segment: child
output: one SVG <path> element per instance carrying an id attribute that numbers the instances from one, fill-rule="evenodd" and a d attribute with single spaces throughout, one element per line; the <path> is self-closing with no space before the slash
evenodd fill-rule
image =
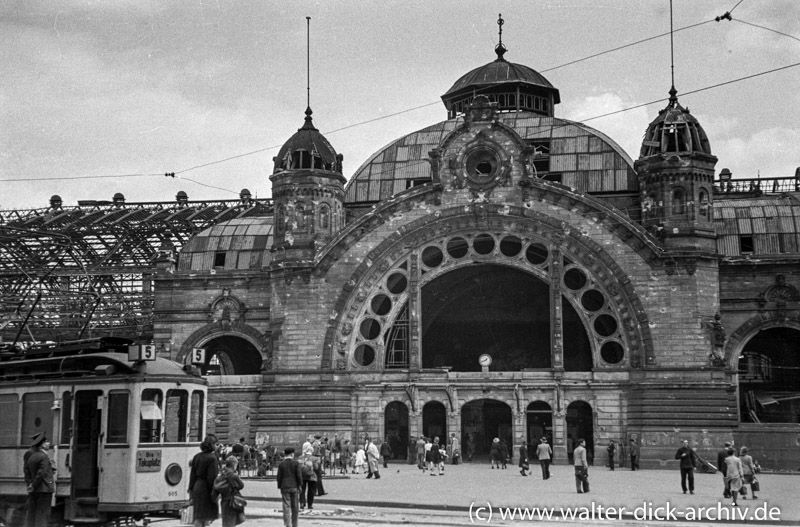
<path id="1" fill-rule="evenodd" d="M 354 466 L 352 474 L 356 474 L 360 473 L 359 470 L 363 468 L 364 472 L 366 472 L 366 455 L 363 446 L 359 446 L 358 450 L 355 456 Z"/>

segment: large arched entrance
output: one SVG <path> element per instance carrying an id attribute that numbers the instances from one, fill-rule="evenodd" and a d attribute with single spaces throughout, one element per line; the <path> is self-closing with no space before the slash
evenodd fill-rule
<path id="1" fill-rule="evenodd" d="M 549 404 L 542 401 L 534 401 L 528 405 L 526 412 L 526 421 L 527 443 L 535 448 L 539 443 L 542 437 L 547 437 L 549 445 L 553 446 L 553 411 Z M 529 452 L 529 456 L 533 456 L 535 452 Z"/>
<path id="2" fill-rule="evenodd" d="M 781 327 L 762 330 L 749 340 L 740 354 L 738 364 L 741 421 L 746 422 L 783 423 L 800 423 L 800 331 L 792 328 Z"/>
<path id="3" fill-rule="evenodd" d="M 513 456 L 513 433 L 511 408 L 505 403 L 490 398 L 471 401 L 463 406 L 461 411 L 462 435 L 462 443 L 466 450 L 466 459 L 470 461 L 470 453 L 473 452 L 473 459 L 488 459 L 492 442 L 495 437 L 505 441 L 509 449 L 509 456 Z"/>
<path id="4" fill-rule="evenodd" d="M 446 409 L 443 403 L 436 401 L 432 401 L 425 404 L 422 411 L 423 431 L 423 436 L 431 438 L 432 441 L 437 436 L 440 440 L 440 444 L 446 444 L 447 436 L 447 426 Z"/>
<path id="5" fill-rule="evenodd" d="M 203 345 L 206 351 L 206 363 L 201 367 L 203 375 L 256 375 L 261 373 L 262 356 L 256 347 L 246 339 L 231 335 L 224 335 L 210 340 Z"/>
<path id="6" fill-rule="evenodd" d="M 407 459 L 408 453 L 408 443 L 409 429 L 408 425 L 409 419 L 408 409 L 406 405 L 401 402 L 396 401 L 389 403 L 386 407 L 384 417 L 384 427 L 385 435 L 384 440 L 388 440 L 392 450 L 392 459 Z"/>
<path id="7" fill-rule="evenodd" d="M 592 407 L 584 401 L 575 401 L 568 406 L 566 416 L 568 453 L 571 464 L 573 461 L 572 452 L 577 445 L 578 439 L 584 439 L 586 443 L 587 457 L 589 464 L 593 464 L 594 454 L 593 421 Z"/>

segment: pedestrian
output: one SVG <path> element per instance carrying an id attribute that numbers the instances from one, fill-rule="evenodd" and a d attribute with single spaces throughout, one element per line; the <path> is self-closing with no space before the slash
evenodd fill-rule
<path id="1" fill-rule="evenodd" d="M 724 442 L 724 448 L 718 451 L 717 458 L 717 468 L 721 473 L 723 480 L 724 485 L 723 494 L 723 498 L 730 498 L 731 494 L 730 489 L 727 483 L 726 476 L 726 472 L 727 468 L 725 460 L 728 456 L 727 452 L 732 446 L 732 442 Z"/>
<path id="2" fill-rule="evenodd" d="M 541 467 L 543 480 L 547 480 L 550 479 L 550 466 L 553 453 L 551 446 L 548 443 L 546 437 L 542 437 L 536 451 L 537 456 Z"/>
<path id="3" fill-rule="evenodd" d="M 55 490 L 53 464 L 47 452 L 51 445 L 45 434 L 41 432 L 32 436 L 32 442 L 30 448 L 23 456 L 23 470 L 28 493 L 26 514 L 28 527 L 47 527 L 50 517 L 52 497 Z"/>
<path id="4" fill-rule="evenodd" d="M 635 439 L 631 438 L 630 441 L 630 454 L 631 470 L 635 471 L 639 469 L 639 464 L 640 448 Z"/>
<path id="5" fill-rule="evenodd" d="M 573 453 L 574 465 L 576 488 L 578 493 L 589 493 L 588 470 L 588 464 L 587 453 L 585 445 L 585 440 L 581 438 L 577 442 L 578 446 L 574 449 Z"/>
<path id="6" fill-rule="evenodd" d="M 366 455 L 365 451 L 363 447 L 359 445 L 358 449 L 354 457 L 354 462 L 353 467 L 352 474 L 358 474 L 362 469 L 365 473 L 367 472 L 366 463 L 367 465 Z"/>
<path id="7" fill-rule="evenodd" d="M 218 463 L 215 449 L 217 440 L 216 436 L 208 435 L 203 440 L 200 445 L 201 452 L 195 455 L 191 462 L 190 474 L 188 484 L 193 510 L 195 527 L 204 527 L 210 524 L 219 517 L 218 506 L 216 501 L 212 495 L 214 484 L 218 474 Z"/>
<path id="8" fill-rule="evenodd" d="M 697 462 L 697 455 L 689 446 L 688 440 L 684 439 L 682 442 L 682 446 L 676 451 L 675 459 L 680 461 L 679 465 L 681 474 L 681 485 L 684 495 L 687 491 L 687 479 L 688 481 L 688 490 L 690 494 L 694 494 L 694 472 Z"/>
<path id="9" fill-rule="evenodd" d="M 743 468 L 741 460 L 736 455 L 735 449 L 731 447 L 727 452 L 727 457 L 725 458 L 726 472 L 725 480 L 726 482 L 726 488 L 729 489 L 733 507 L 737 505 L 737 496 L 743 485 Z"/>
<path id="10" fill-rule="evenodd" d="M 615 440 L 611 439 L 608 444 L 607 449 L 609 463 L 609 467 L 612 472 L 614 470 L 614 466 L 616 446 L 614 441 Z"/>
<path id="11" fill-rule="evenodd" d="M 380 455 L 383 459 L 383 468 L 388 469 L 388 460 L 392 455 L 392 450 L 389 439 L 389 436 L 386 436 L 385 440 L 382 443 L 380 449 Z"/>
<path id="12" fill-rule="evenodd" d="M 301 448 L 301 455 L 303 456 L 313 454 L 313 447 L 314 435 L 308 435 L 306 440 L 303 444 Z"/>
<path id="13" fill-rule="evenodd" d="M 417 464 L 419 469 L 425 471 L 425 463 L 426 441 L 424 437 L 420 436 L 416 443 L 416 454 Z"/>
<path id="14" fill-rule="evenodd" d="M 277 485 L 281 492 L 284 527 L 297 527 L 298 523 L 299 509 L 299 492 L 303 485 L 303 478 L 299 464 L 294 458 L 295 449 L 287 446 L 284 450 L 284 460 L 279 464 L 277 475 Z"/>
<path id="15" fill-rule="evenodd" d="M 244 522 L 246 518 L 243 511 L 237 511 L 230 507 L 230 503 L 234 495 L 239 494 L 244 485 L 238 474 L 239 459 L 232 454 L 225 461 L 222 472 L 217 477 L 214 482 L 212 496 L 215 500 L 219 496 L 221 507 L 222 527 L 234 527 Z"/>
<path id="16" fill-rule="evenodd" d="M 425 437 L 425 443 L 424 447 L 425 451 L 425 461 L 427 469 L 433 471 L 432 449 L 433 445 L 432 441 L 430 437 Z"/>
<path id="17" fill-rule="evenodd" d="M 416 439 L 414 436 L 410 436 L 408 441 L 407 450 L 407 463 L 412 466 L 416 461 Z"/>
<path id="18" fill-rule="evenodd" d="M 530 469 L 528 457 L 528 452 L 527 445 L 523 443 L 519 448 L 519 461 L 518 466 L 520 467 L 520 471 L 521 475 L 527 477 L 528 475 L 526 471 Z"/>
<path id="19" fill-rule="evenodd" d="M 501 452 L 500 451 L 500 442 L 499 438 L 495 437 L 492 442 L 490 449 L 490 456 L 491 468 L 494 469 L 496 465 L 499 470 L 501 466 L 500 461 Z"/>
<path id="20" fill-rule="evenodd" d="M 375 479 L 380 479 L 379 469 L 378 462 L 380 455 L 379 451 L 376 445 L 367 437 L 367 446 L 366 451 L 367 461 L 369 469 L 368 479 L 373 477 L 373 475 Z"/>
<path id="21" fill-rule="evenodd" d="M 435 437 L 432 444 L 430 451 L 430 466 L 431 470 L 430 475 L 435 477 L 437 468 L 441 469 L 440 470 L 439 474 L 443 476 L 443 468 L 442 459 L 439 442 L 439 438 Z"/>
<path id="22" fill-rule="evenodd" d="M 458 439 L 456 436 L 455 432 L 451 432 L 450 445 L 449 444 L 451 459 L 452 464 L 458 464 L 458 460 L 460 457 L 460 444 Z"/>
<path id="23" fill-rule="evenodd" d="M 749 449 L 745 446 L 740 447 L 740 453 L 739 457 L 741 461 L 744 484 L 749 484 L 751 487 L 751 496 L 753 499 L 757 499 L 758 484 L 755 478 L 756 471 L 753 459 L 749 454 Z M 746 499 L 743 492 L 742 494 L 742 499 Z"/>
<path id="24" fill-rule="evenodd" d="M 299 495 L 299 499 L 300 511 L 304 510 L 307 506 L 309 511 L 313 510 L 314 499 L 317 494 L 317 484 L 319 480 L 318 474 L 320 462 L 318 457 L 311 455 L 307 455 L 301 457 L 298 461 L 301 470 L 302 480 L 302 486 Z"/>
<path id="25" fill-rule="evenodd" d="M 341 474 L 346 474 L 350 468 L 352 457 L 352 446 L 349 439 L 345 439 L 342 444 L 341 448 L 340 457 L 340 464 Z"/>
<path id="26" fill-rule="evenodd" d="M 500 453 L 500 457 L 502 464 L 502 469 L 507 469 L 507 463 L 509 460 L 509 450 L 508 443 L 503 438 L 500 442 L 499 449 Z"/>

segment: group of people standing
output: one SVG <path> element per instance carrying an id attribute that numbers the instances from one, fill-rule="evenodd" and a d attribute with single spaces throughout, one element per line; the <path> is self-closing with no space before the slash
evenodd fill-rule
<path id="1" fill-rule="evenodd" d="M 550 465 L 552 460 L 553 452 L 551 447 L 548 443 L 546 437 L 542 437 L 536 448 L 535 454 L 540 464 L 542 472 L 542 480 L 550 479 Z M 527 476 L 530 469 L 530 465 L 528 457 L 528 445 L 522 444 L 519 450 L 520 455 L 519 465 L 522 476 Z"/>
<path id="2" fill-rule="evenodd" d="M 244 522 L 246 518 L 243 510 L 238 510 L 233 501 L 235 496 L 240 497 L 244 484 L 237 472 L 239 461 L 235 456 L 231 455 L 225 458 L 220 469 L 218 450 L 219 445 L 216 436 L 210 435 L 204 438 L 200 446 L 201 452 L 195 455 L 191 462 L 188 488 L 190 493 L 192 506 L 194 527 L 206 527 L 221 516 L 223 527 L 234 527 Z"/>
<path id="3" fill-rule="evenodd" d="M 755 493 L 761 489 L 755 474 L 761 469 L 749 454 L 749 449 L 745 446 L 740 448 L 738 456 L 732 442 L 725 442 L 723 447 L 717 454 L 717 467 L 723 477 L 723 498 L 731 498 L 733 506 L 737 506 L 737 498 L 746 499 L 747 485 L 751 486 L 749 491 L 754 499 L 758 497 Z M 694 470 L 702 462 L 693 449 L 689 447 L 689 440 L 683 440 L 674 458 L 680 460 L 681 482 L 683 493 L 694 494 Z"/>

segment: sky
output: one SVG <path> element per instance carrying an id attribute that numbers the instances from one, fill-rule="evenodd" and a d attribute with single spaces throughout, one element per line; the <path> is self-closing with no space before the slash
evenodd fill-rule
<path id="1" fill-rule="evenodd" d="M 244 187 L 257 197 L 269 197 L 273 159 L 282 144 L 303 124 L 309 84 L 314 123 L 344 158 L 344 174 L 348 179 L 371 155 L 399 137 L 447 119 L 440 97 L 464 74 L 495 59 L 498 14 L 502 14 L 506 60 L 526 65 L 542 73 L 561 92 L 556 117 L 580 121 L 608 135 L 636 160 L 645 128 L 665 105 L 671 83 L 669 35 L 670 25 L 670 0 L 497 0 L 317 0 L 4 0 L 0 12 L 0 210 L 47 207 L 51 195 L 59 194 L 67 206 L 82 200 L 109 200 L 119 191 L 131 202 L 171 201 L 181 189 L 193 200 L 235 199 Z M 800 66 L 784 68 L 800 62 L 800 2 L 793 0 L 673 0 L 675 83 L 681 105 L 688 107 L 707 132 L 719 171 L 728 167 L 736 177 L 792 177 L 800 162 Z M 733 21 L 713 21 L 730 10 Z M 586 58 L 624 45 L 621 50 Z"/>

